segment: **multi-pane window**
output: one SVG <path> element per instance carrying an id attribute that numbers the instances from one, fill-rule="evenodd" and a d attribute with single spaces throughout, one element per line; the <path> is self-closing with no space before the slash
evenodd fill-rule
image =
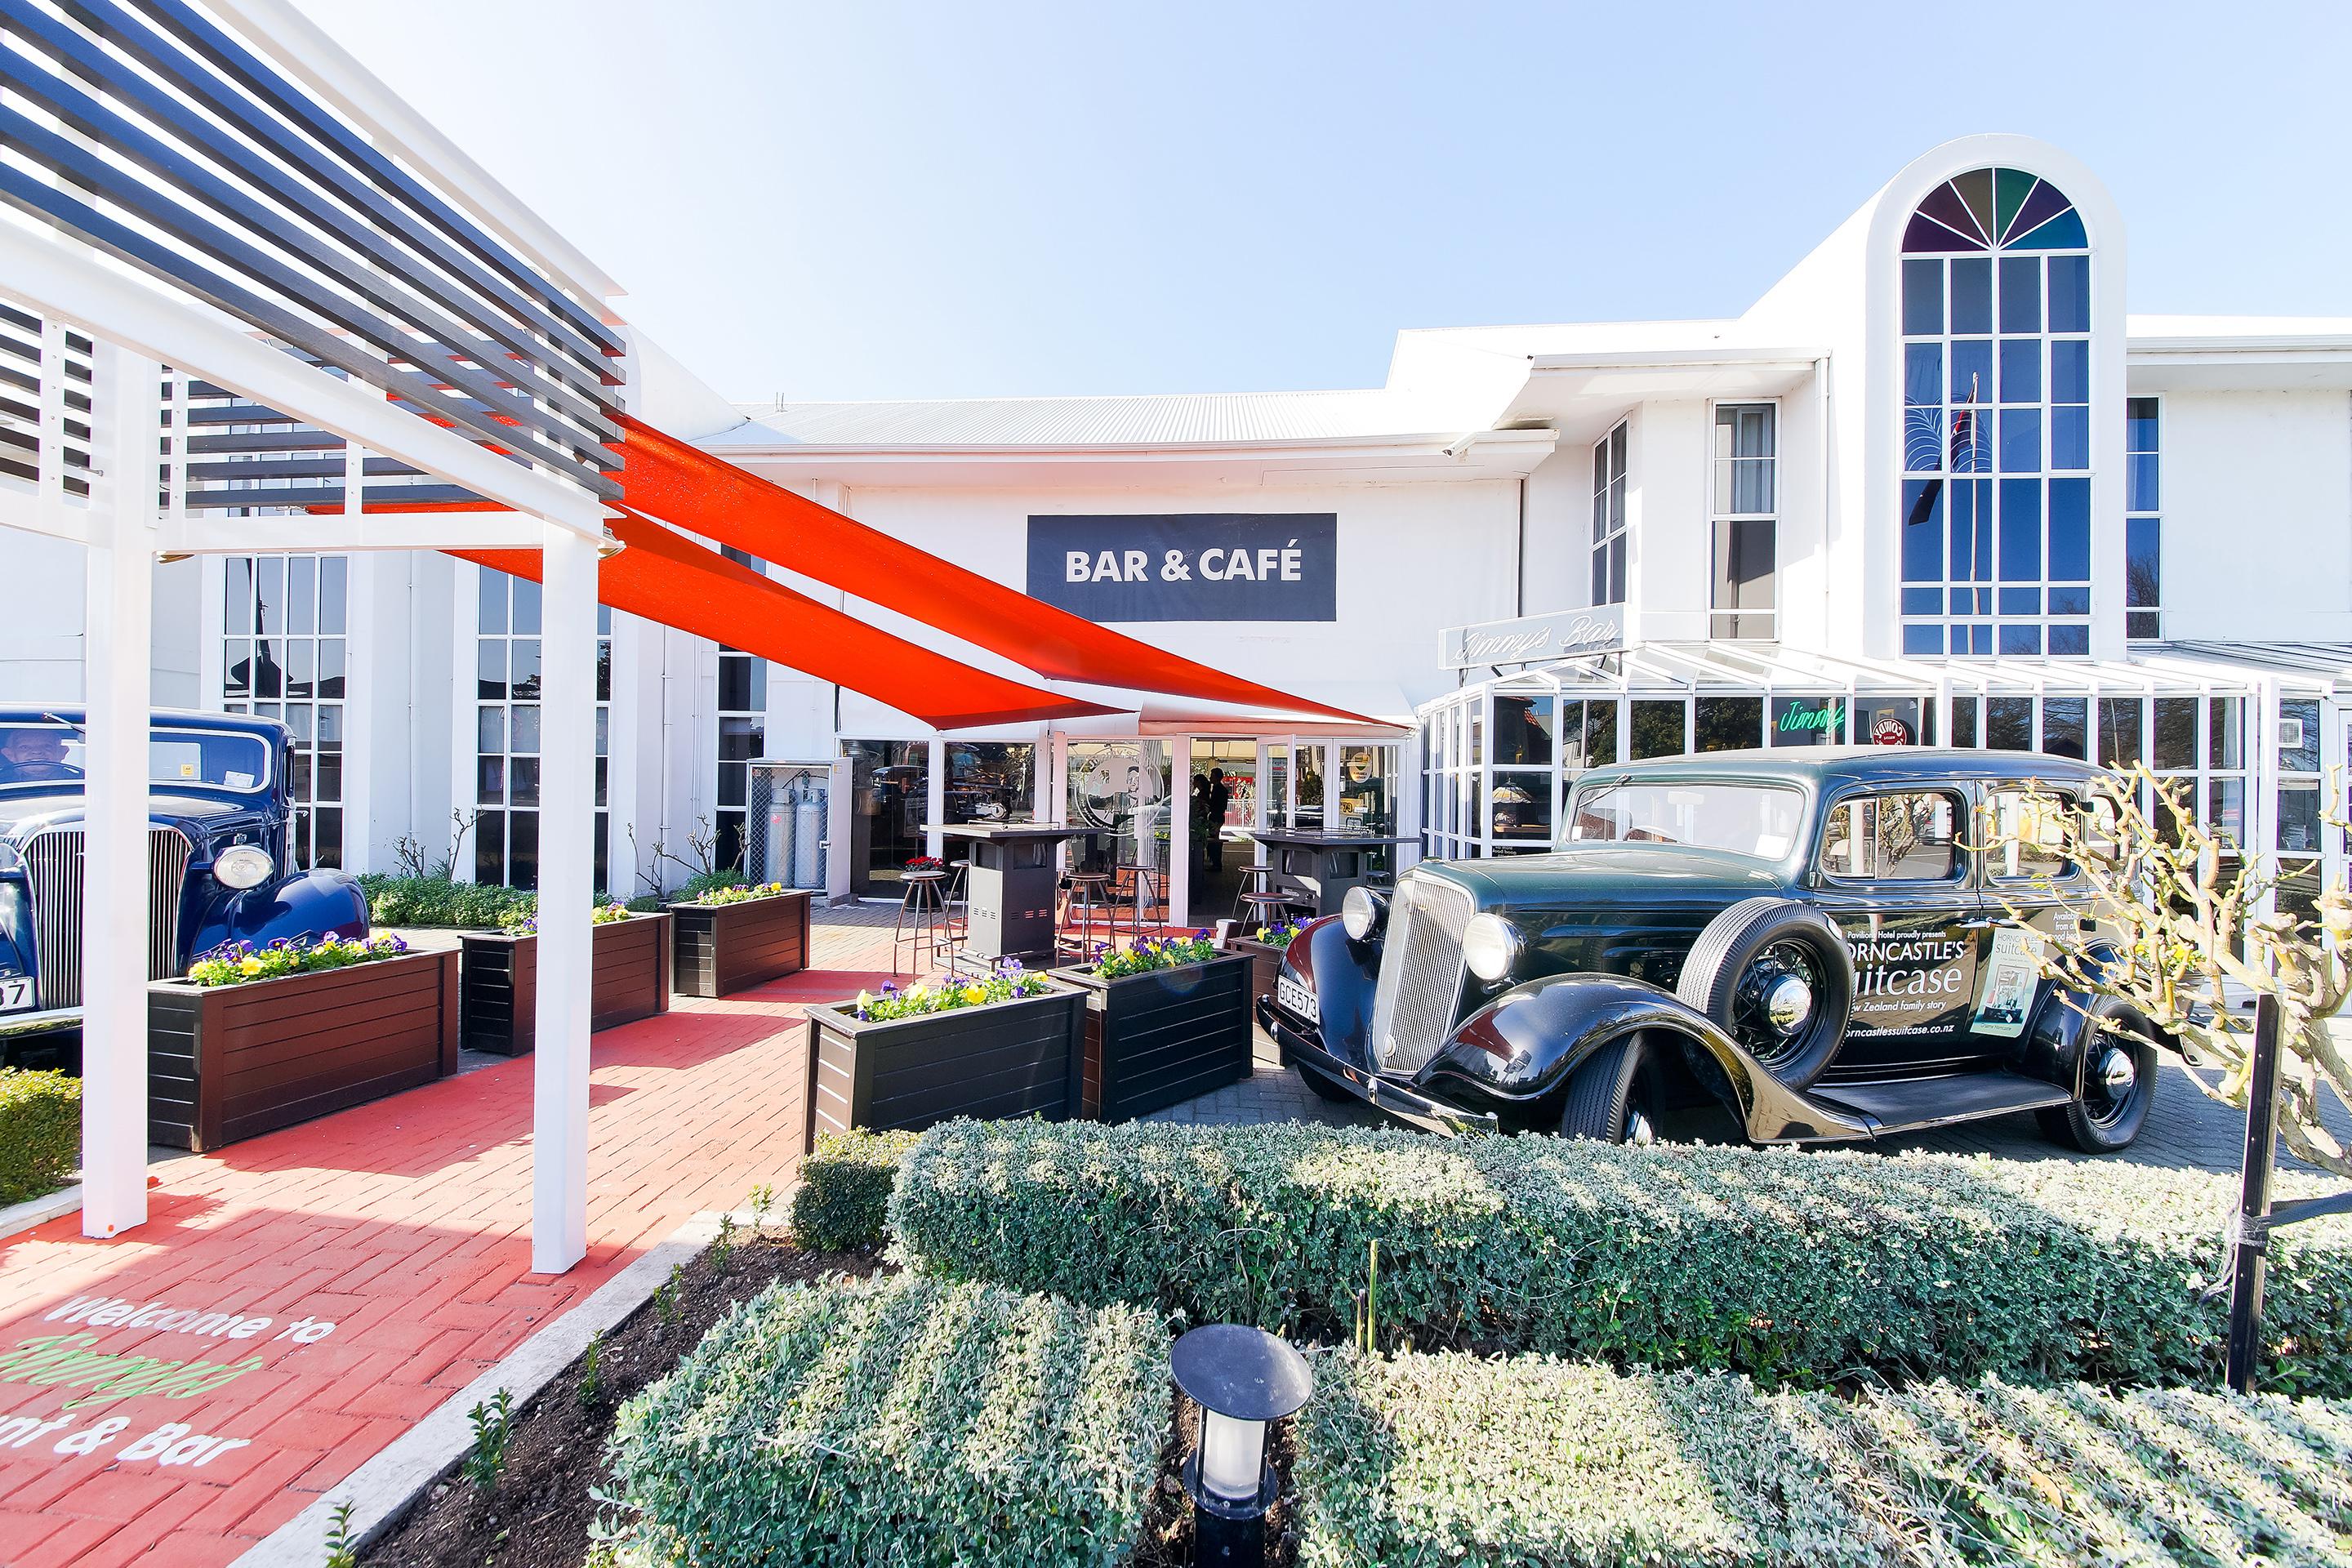
<path id="1" fill-rule="evenodd" d="M 1626 499 L 1627 488 L 1628 427 L 1622 421 L 1592 448 L 1592 542 L 1591 603 L 1597 605 L 1624 603 L 1627 581 Z"/>
<path id="2" fill-rule="evenodd" d="M 1712 511 L 1711 637 L 1720 639 L 1772 639 L 1776 635 L 1777 496 L 1777 406 L 1768 404 L 1719 404 L 1715 410 Z"/>
<path id="3" fill-rule="evenodd" d="M 2126 636 L 2134 639 L 2153 639 L 2161 637 L 2161 531 L 2159 482 L 2159 400 L 2152 396 L 2126 399 Z"/>
<path id="4" fill-rule="evenodd" d="M 343 863 L 344 745 L 347 696 L 348 558 L 338 555 L 273 555 L 227 557 L 224 606 L 223 705 L 226 710 L 281 721 L 292 734 L 288 775 L 294 812 L 290 856 L 298 867 L 341 867 Z"/>
<path id="5" fill-rule="evenodd" d="M 537 888 L 541 851 L 539 818 L 542 773 L 541 587 L 539 584 L 485 568 L 478 573 L 478 595 L 474 880 L 529 889 Z M 611 670 L 611 610 L 598 606 L 593 881 L 600 892 L 609 888 L 607 788 Z"/>
<path id="6" fill-rule="evenodd" d="M 1904 449 L 1901 529 L 1903 647 L 1906 655 L 2088 655 L 2090 614 L 2089 255 L 2082 219 L 2056 187 L 2019 170 L 1981 168 L 1947 182 L 1920 204 L 1906 234 L 1902 271 Z"/>
<path id="7" fill-rule="evenodd" d="M 768 667 L 765 658 L 721 645 L 718 658 L 716 846 L 713 859 L 719 868 L 741 868 L 746 850 L 749 762 L 763 755 Z M 722 546 L 722 553 L 737 563 L 765 575 L 766 563 L 732 546 Z"/>

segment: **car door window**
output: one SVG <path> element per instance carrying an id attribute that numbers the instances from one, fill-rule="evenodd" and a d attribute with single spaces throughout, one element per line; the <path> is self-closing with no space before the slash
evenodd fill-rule
<path id="1" fill-rule="evenodd" d="M 1885 882 L 1932 882 L 1956 879 L 1960 868 L 1959 849 L 1955 829 L 1958 816 L 1958 798 L 1942 791 L 1912 791 L 1867 795 L 1843 800 L 1832 809 L 1825 825 L 1820 859 L 1822 873 L 1838 879 Z"/>
<path id="2" fill-rule="evenodd" d="M 2080 808 L 2069 795 L 2022 786 L 1990 790 L 1986 796 L 1986 874 L 1999 882 L 2062 879 L 2072 875 L 2074 868 L 2063 852 L 2064 838 L 2062 814 Z"/>

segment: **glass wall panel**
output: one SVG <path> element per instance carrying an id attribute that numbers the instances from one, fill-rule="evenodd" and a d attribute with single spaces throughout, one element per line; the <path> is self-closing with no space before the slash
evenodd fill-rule
<path id="1" fill-rule="evenodd" d="M 1171 837 L 1170 786 L 1172 752 L 1169 742 L 1158 739 L 1070 742 L 1068 751 L 1067 824 L 1097 831 L 1097 837 L 1090 841 L 1090 859 L 1112 866 L 1139 866 L 1162 875 L 1169 868 Z"/>
<path id="2" fill-rule="evenodd" d="M 928 741 L 842 740 L 841 753 L 851 761 L 852 818 L 851 878 L 853 893 L 861 896 L 896 896 L 901 891 L 905 862 L 926 854 L 926 838 L 921 827 L 928 815 L 930 745 Z"/>
<path id="3" fill-rule="evenodd" d="M 1037 745 L 1030 742 L 950 742 L 944 743 L 948 775 L 945 795 L 945 822 L 950 824 L 1028 822 L 1034 818 Z"/>
<path id="4" fill-rule="evenodd" d="M 1762 744 L 1763 700 L 1760 697 L 1710 696 L 1696 699 L 1694 751 L 1702 752 L 1755 748 Z"/>
<path id="5" fill-rule="evenodd" d="M 1339 784 L 1342 830 L 1387 835 L 1396 831 L 1393 806 L 1397 771 L 1397 753 L 1395 746 L 1349 743 L 1341 745 Z"/>
<path id="6" fill-rule="evenodd" d="M 1686 702 L 1682 700 L 1635 700 L 1632 701 L 1631 758 L 1634 760 L 1682 754 L 1686 751 Z"/>
<path id="7" fill-rule="evenodd" d="M 297 868 L 340 868 L 343 863 L 343 735 L 347 684 L 348 561 L 342 556 L 275 555 L 232 557 L 226 561 L 221 702 L 225 711 L 278 719 L 292 731 L 288 779 L 294 809 L 289 848 Z"/>
<path id="8" fill-rule="evenodd" d="M 1554 699 L 1549 695 L 1530 696 L 1499 693 L 1494 696 L 1495 720 L 1493 763 L 1497 766 L 1549 765 L 1554 761 L 1556 723 Z"/>
<path id="9" fill-rule="evenodd" d="M 1772 699 L 1770 745 L 1777 747 L 1834 745 L 1844 743 L 1847 720 L 1847 700 L 1834 696 L 1790 696 Z"/>

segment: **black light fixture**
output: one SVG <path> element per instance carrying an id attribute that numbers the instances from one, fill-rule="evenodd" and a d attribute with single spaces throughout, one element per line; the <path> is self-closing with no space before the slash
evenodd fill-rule
<path id="1" fill-rule="evenodd" d="M 1171 1352 L 1171 1373 L 1180 1390 L 1199 1407 L 1201 1418 L 1200 1438 L 1181 1474 L 1194 1503 L 1194 1563 L 1197 1568 L 1258 1568 L 1265 1561 L 1264 1517 L 1277 1495 L 1278 1481 L 1265 1456 L 1266 1425 L 1296 1413 L 1313 1394 L 1313 1376 L 1303 1357 L 1285 1341 L 1261 1330 L 1239 1325 L 1217 1324 L 1192 1329 L 1179 1339 Z"/>

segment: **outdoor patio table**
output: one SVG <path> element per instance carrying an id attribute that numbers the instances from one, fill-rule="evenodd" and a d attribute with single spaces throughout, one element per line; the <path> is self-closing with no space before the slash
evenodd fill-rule
<path id="1" fill-rule="evenodd" d="M 969 847 L 966 894 L 969 917 L 966 952 L 983 960 L 1014 956 L 1025 963 L 1051 961 L 1055 952 L 1055 916 L 1058 875 L 1055 848 L 1061 842 L 1080 836 L 1081 830 L 1048 824 L 925 824 L 925 830 L 966 841 Z"/>
<path id="2" fill-rule="evenodd" d="M 1266 828 L 1253 830 L 1250 837 L 1265 847 L 1276 890 L 1294 892 L 1319 916 L 1338 913 L 1348 889 L 1367 881 L 1375 869 L 1373 851 L 1418 841 L 1397 836 Z"/>

